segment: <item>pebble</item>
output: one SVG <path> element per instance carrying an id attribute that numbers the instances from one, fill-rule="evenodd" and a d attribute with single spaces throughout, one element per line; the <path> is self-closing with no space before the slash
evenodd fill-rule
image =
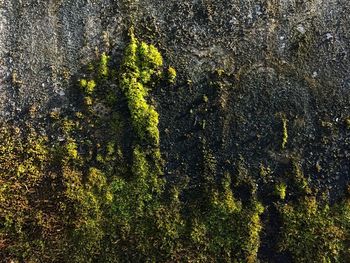
<path id="1" fill-rule="evenodd" d="M 327 33 L 326 36 L 327 41 L 328 40 L 333 39 L 333 35 L 331 33 Z"/>
<path id="2" fill-rule="evenodd" d="M 306 32 L 305 28 L 301 25 L 298 25 L 296 29 L 299 33 L 303 34 L 307 33 Z"/>

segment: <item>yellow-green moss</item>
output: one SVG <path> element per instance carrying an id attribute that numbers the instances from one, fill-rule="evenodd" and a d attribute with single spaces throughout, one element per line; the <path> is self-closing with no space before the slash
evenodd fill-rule
<path id="1" fill-rule="evenodd" d="M 167 75 L 169 83 L 174 83 L 176 79 L 177 75 L 175 68 L 174 68 L 170 66 L 169 66 L 167 70 Z"/>
<path id="2" fill-rule="evenodd" d="M 282 115 L 282 127 L 283 131 L 282 144 L 282 149 L 285 149 L 288 142 L 288 131 L 287 122 L 288 122 L 286 117 L 284 116 L 286 115 Z"/>
<path id="3" fill-rule="evenodd" d="M 100 78 L 107 78 L 109 74 L 108 61 L 109 63 L 109 56 L 107 56 L 105 52 L 101 55 L 100 59 L 98 71 L 98 74 Z"/>
<path id="4" fill-rule="evenodd" d="M 281 205 L 279 209 L 281 213 L 283 223 L 280 244 L 281 251 L 285 251 L 291 254 L 294 260 L 300 262 L 345 262 L 349 254 L 348 248 L 346 248 L 347 244 L 349 227 L 349 218 L 345 219 L 343 216 L 346 209 L 345 205 L 330 207 L 324 204 L 319 204 L 314 196 L 301 198 L 297 203 Z"/>
<path id="5" fill-rule="evenodd" d="M 275 194 L 282 200 L 284 200 L 286 196 L 287 185 L 284 183 L 280 183 L 275 185 Z"/>
<path id="6" fill-rule="evenodd" d="M 153 106 L 147 103 L 148 87 L 145 86 L 150 82 L 152 75 L 163 65 L 162 57 L 156 48 L 143 42 L 140 43 L 135 37 L 132 30 L 130 32 L 130 42 L 126 50 L 122 70 L 120 84 L 127 98 L 133 126 L 139 138 L 144 141 L 148 141 L 155 145 L 159 144 L 158 119 L 158 114 Z"/>

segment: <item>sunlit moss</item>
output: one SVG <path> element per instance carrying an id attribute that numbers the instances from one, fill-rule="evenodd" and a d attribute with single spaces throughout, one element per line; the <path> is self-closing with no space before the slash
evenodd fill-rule
<path id="1" fill-rule="evenodd" d="M 177 75 L 175 68 L 174 68 L 170 66 L 169 66 L 167 70 L 167 74 L 169 83 L 174 83 L 176 79 Z"/>
<path id="2" fill-rule="evenodd" d="M 286 196 L 286 192 L 287 186 L 285 183 L 280 183 L 275 185 L 275 194 L 282 200 L 284 200 Z"/>
<path id="3" fill-rule="evenodd" d="M 109 71 L 108 64 L 109 60 L 109 56 L 107 56 L 105 52 L 101 55 L 100 59 L 98 71 L 98 74 L 100 78 L 104 78 L 108 77 Z"/>
<path id="4" fill-rule="evenodd" d="M 282 114 L 282 124 L 283 132 L 282 145 L 282 149 L 285 149 L 288 142 L 288 134 L 287 119 L 284 114 L 283 116 Z"/>
<path id="5" fill-rule="evenodd" d="M 78 157 L 77 145 L 76 144 L 74 141 L 71 141 L 66 144 L 66 149 L 68 157 L 74 160 L 76 160 Z"/>
<path id="6" fill-rule="evenodd" d="M 149 141 L 154 144 L 159 144 L 158 119 L 158 114 L 155 110 L 154 106 L 148 104 L 146 98 L 148 94 L 148 89 L 145 85 L 149 83 L 152 76 L 155 72 L 163 63 L 161 55 L 155 47 L 142 42 L 140 43 L 134 36 L 132 31 L 130 31 L 130 42 L 126 50 L 124 60 L 122 67 L 121 79 L 120 84 L 128 100 L 128 104 L 131 115 L 133 126 L 138 136 L 142 140 Z"/>

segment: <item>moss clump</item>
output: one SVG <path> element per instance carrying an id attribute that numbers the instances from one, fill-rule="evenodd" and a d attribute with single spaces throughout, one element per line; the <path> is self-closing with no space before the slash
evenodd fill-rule
<path id="1" fill-rule="evenodd" d="M 191 215 L 189 219 L 190 242 L 187 246 L 191 249 L 187 252 L 196 251 L 198 252 L 190 258 L 186 258 L 187 261 L 220 262 L 256 262 L 258 250 L 260 245 L 260 235 L 262 227 L 260 216 L 264 210 L 262 204 L 258 202 L 255 193 L 247 200 L 241 200 L 234 195 L 234 185 L 231 181 L 231 176 L 227 171 L 224 175 L 219 185 L 215 181 L 215 174 L 217 173 L 216 160 L 208 150 L 204 150 L 203 155 L 203 167 L 201 171 L 203 175 L 202 182 L 201 194 L 198 200 L 191 207 Z"/>
<path id="2" fill-rule="evenodd" d="M 144 141 L 148 141 L 155 145 L 159 145 L 158 118 L 158 114 L 153 106 L 148 104 L 146 98 L 148 94 L 148 90 L 147 86 L 150 82 L 152 75 L 163 65 L 162 57 L 156 48 L 143 42 L 140 43 L 135 37 L 132 30 L 130 30 L 130 43 L 126 49 L 125 56 L 120 77 L 120 85 L 127 98 L 133 126 L 139 139 Z"/>
<path id="3" fill-rule="evenodd" d="M 167 72 L 167 76 L 169 83 L 175 83 L 175 82 L 177 75 L 176 71 L 173 67 L 169 66 L 171 67 L 168 67 Z"/>
<path id="4" fill-rule="evenodd" d="M 90 80 L 88 81 L 85 79 L 81 79 L 79 82 L 80 87 L 83 88 L 84 93 L 88 95 L 91 95 L 93 93 L 96 86 L 96 82 L 94 80 Z"/>
<path id="5" fill-rule="evenodd" d="M 77 144 L 73 141 L 69 141 L 71 142 L 67 142 L 65 147 L 66 147 L 67 156 L 69 159 L 76 160 L 78 159 L 78 157 Z"/>
<path id="6" fill-rule="evenodd" d="M 84 104 L 89 107 L 90 106 L 94 105 L 93 104 L 93 100 L 92 97 L 88 96 L 84 97 Z"/>
<path id="7" fill-rule="evenodd" d="M 105 52 L 103 53 L 102 53 L 98 67 L 98 76 L 103 79 L 107 78 L 109 73 L 109 66 L 108 68 L 109 58 L 110 60 L 109 56 L 107 56 Z"/>
<path id="8" fill-rule="evenodd" d="M 294 186 L 299 193 L 302 194 L 311 194 L 311 192 L 312 192 L 307 180 L 305 177 L 300 164 L 297 160 L 293 160 L 292 163 L 292 181 L 293 179 Z"/>
<path id="9" fill-rule="evenodd" d="M 15 127 L 2 122 L 0 132 L 0 234 L 1 246 L 0 257 L 4 260 L 11 259 L 17 259 L 24 262 L 35 262 L 40 258 L 53 258 L 57 257 L 57 252 L 50 252 L 50 249 L 59 244 L 63 251 L 64 245 L 64 238 L 63 233 L 56 232 L 57 229 L 62 229 L 63 223 L 60 218 L 60 213 L 56 209 L 52 210 L 51 207 L 55 207 L 55 199 L 51 196 L 56 196 L 57 192 L 51 185 L 46 183 L 50 180 L 50 175 L 48 167 L 51 157 L 50 149 L 48 146 L 48 138 L 40 135 L 28 126 Z"/>
<path id="10" fill-rule="evenodd" d="M 282 149 L 285 149 L 288 142 L 288 132 L 287 121 L 288 123 L 286 116 L 284 115 L 282 115 L 282 127 L 283 131 L 282 144 Z"/>
<path id="11" fill-rule="evenodd" d="M 302 262 L 347 262 L 350 256 L 349 243 L 350 219 L 349 215 L 350 207 L 349 197 L 345 196 L 343 200 L 331 206 L 327 199 L 320 197 L 314 192 L 308 184 L 301 170 L 300 166 L 294 160 L 293 167 L 296 181 L 297 199 L 288 203 L 278 202 L 277 207 L 282 225 L 279 242 L 280 251 L 289 253 L 295 261 Z"/>
<path id="12" fill-rule="evenodd" d="M 275 186 L 275 195 L 279 197 L 282 200 L 284 200 L 286 196 L 287 185 L 284 183 L 280 183 L 276 185 Z"/>

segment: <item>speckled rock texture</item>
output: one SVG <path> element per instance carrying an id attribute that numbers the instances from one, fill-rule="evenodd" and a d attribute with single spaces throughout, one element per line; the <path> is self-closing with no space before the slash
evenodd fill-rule
<path id="1" fill-rule="evenodd" d="M 69 87 L 82 73 L 82 67 L 105 51 L 113 57 L 120 57 L 127 41 L 127 30 L 133 24 L 137 37 L 158 47 L 164 56 L 166 65 L 171 65 L 176 68 L 178 77 L 176 84 L 151 91 L 160 116 L 161 147 L 166 164 L 166 175 L 175 181 L 186 173 L 194 186 L 200 183 L 198 166 L 200 162 L 198 153 L 205 147 L 213 153 L 218 163 L 218 175 L 225 170 L 235 170 L 237 162 L 243 162 L 251 175 L 259 180 L 259 166 L 269 166 L 276 178 L 286 176 L 292 158 L 301 165 L 308 180 L 323 192 L 335 197 L 339 196 L 350 179 L 350 130 L 345 123 L 350 115 L 350 79 L 349 74 L 350 20 L 349 16 L 350 2 L 346 0 L 241 0 L 218 1 L 206 0 L 144 0 L 0 0 L 0 115 L 3 119 L 20 121 L 23 114 L 34 108 L 41 117 L 53 109 L 74 107 L 74 102 L 69 97 Z M 285 149 L 281 149 L 283 134 L 282 118 L 287 121 L 288 139 Z"/>

